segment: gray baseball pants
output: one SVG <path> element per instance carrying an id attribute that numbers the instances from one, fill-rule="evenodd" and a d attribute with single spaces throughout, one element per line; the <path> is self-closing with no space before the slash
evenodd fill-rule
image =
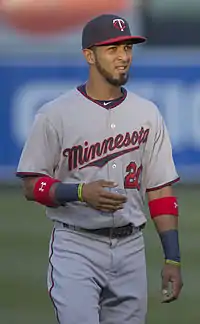
<path id="1" fill-rule="evenodd" d="M 127 237 L 119 239 L 111 239 L 94 234 L 77 232 L 65 228 L 59 223 L 55 223 L 50 242 L 49 253 L 48 284 L 48 290 L 55 309 L 57 320 L 61 324 L 144 324 L 147 308 L 147 291 L 146 268 L 145 253 L 143 235 L 140 230 Z"/>

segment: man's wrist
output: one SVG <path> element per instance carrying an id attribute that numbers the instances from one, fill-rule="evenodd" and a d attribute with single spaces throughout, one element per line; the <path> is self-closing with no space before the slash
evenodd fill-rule
<path id="1" fill-rule="evenodd" d="M 165 259 L 165 264 L 177 266 L 179 266 L 177 267 L 181 266 L 181 262 L 178 262 L 173 260 Z"/>
<path id="2" fill-rule="evenodd" d="M 170 264 L 175 263 L 180 264 L 180 252 L 178 234 L 178 230 L 176 229 L 173 229 L 159 233 L 162 245 L 165 258 L 165 259 L 169 265 L 170 261 L 172 263 Z"/>
<path id="3" fill-rule="evenodd" d="M 80 183 L 78 186 L 78 197 L 79 201 L 83 202 L 83 189 L 84 183 Z"/>
<path id="4" fill-rule="evenodd" d="M 55 192 L 54 193 L 54 197 L 55 201 L 61 205 L 65 205 L 67 203 L 79 201 L 81 201 L 82 193 L 82 188 L 81 184 L 77 183 L 78 184 L 66 183 L 58 183 L 56 186 Z"/>

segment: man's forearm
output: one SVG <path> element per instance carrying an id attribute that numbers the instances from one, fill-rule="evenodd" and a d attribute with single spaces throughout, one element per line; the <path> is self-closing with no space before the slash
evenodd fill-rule
<path id="1" fill-rule="evenodd" d="M 156 191 L 149 194 L 148 199 L 149 197 L 149 208 L 151 216 L 156 228 L 160 238 L 166 262 L 177 264 L 181 263 L 180 262 L 180 253 L 178 231 L 178 216 L 179 216 L 177 199 L 173 194 L 171 187 L 167 187 Z"/>
<path id="2" fill-rule="evenodd" d="M 166 262 L 171 263 L 177 264 L 180 263 L 180 250 L 179 246 L 178 227 L 178 217 L 177 217 L 170 215 L 163 215 L 154 219 L 154 223 L 160 238 L 162 245 L 164 255 Z"/>
<path id="3" fill-rule="evenodd" d="M 28 178 L 24 179 L 24 193 L 27 200 L 31 201 L 35 201 L 44 205 L 50 207 L 62 206 L 69 202 L 80 201 L 82 200 L 82 188 L 83 184 L 79 183 L 75 184 L 71 183 L 63 183 L 57 180 L 47 176 L 37 177 Z"/>
<path id="4" fill-rule="evenodd" d="M 159 218 L 159 216 L 153 219 L 153 221 L 158 232 L 159 233 L 170 230 L 178 229 L 178 217 L 171 215 L 161 215 Z"/>

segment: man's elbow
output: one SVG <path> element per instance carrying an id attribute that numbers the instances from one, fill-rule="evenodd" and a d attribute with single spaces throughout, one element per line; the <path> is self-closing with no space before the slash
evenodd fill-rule
<path id="1" fill-rule="evenodd" d="M 22 188 L 23 194 L 27 201 L 34 201 L 33 186 L 33 185 L 32 181 L 30 181 L 24 180 L 22 186 Z"/>
<path id="2" fill-rule="evenodd" d="M 166 197 L 173 196 L 173 191 L 172 186 L 167 186 L 165 187 L 164 187 L 160 189 L 148 192 L 148 199 L 149 201 L 162 198 Z"/>
<path id="3" fill-rule="evenodd" d="M 23 187 L 23 194 L 27 201 L 33 201 L 34 199 L 33 194 L 29 191 L 31 190 L 28 190 L 24 185 Z"/>

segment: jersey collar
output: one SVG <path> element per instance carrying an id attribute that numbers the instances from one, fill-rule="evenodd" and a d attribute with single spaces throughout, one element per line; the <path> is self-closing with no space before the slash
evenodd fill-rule
<path id="1" fill-rule="evenodd" d="M 127 95 L 127 91 L 126 89 L 122 87 L 122 96 L 119 98 L 112 100 L 108 101 L 104 100 L 96 100 L 87 95 L 86 88 L 86 84 L 84 84 L 79 86 L 78 85 L 77 89 L 84 97 L 98 105 L 108 110 L 109 110 L 118 106 L 119 105 L 126 99 Z"/>

